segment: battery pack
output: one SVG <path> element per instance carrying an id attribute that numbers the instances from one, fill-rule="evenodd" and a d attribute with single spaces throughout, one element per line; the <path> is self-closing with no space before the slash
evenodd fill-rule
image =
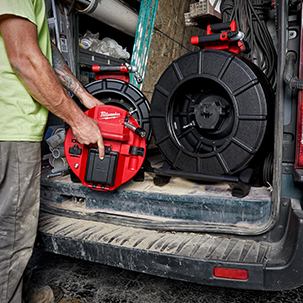
<path id="1" fill-rule="evenodd" d="M 118 152 L 111 151 L 105 154 L 103 161 L 99 157 L 99 153 L 97 148 L 90 148 L 88 152 L 85 177 L 85 182 L 95 184 L 93 185 L 110 186 L 114 186 L 118 160 L 119 154 Z"/>

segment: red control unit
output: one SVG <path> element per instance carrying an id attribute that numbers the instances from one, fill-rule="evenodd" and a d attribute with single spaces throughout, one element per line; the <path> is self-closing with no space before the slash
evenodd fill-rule
<path id="1" fill-rule="evenodd" d="M 90 188 L 101 191 L 109 191 L 115 189 L 135 176 L 142 166 L 146 152 L 146 146 L 145 133 L 133 117 L 125 110 L 115 106 L 107 105 L 95 107 L 85 112 L 86 115 L 96 120 L 98 124 L 103 137 L 105 149 L 105 156 L 103 160 L 100 160 L 97 145 L 83 145 L 78 142 L 72 132 L 71 128 L 67 131 L 64 146 L 67 161 L 71 169 L 84 185 Z"/>

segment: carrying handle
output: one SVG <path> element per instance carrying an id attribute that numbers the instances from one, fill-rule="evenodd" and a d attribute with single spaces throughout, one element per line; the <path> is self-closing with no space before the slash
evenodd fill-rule
<path id="1" fill-rule="evenodd" d="M 237 29 L 237 25 L 235 20 L 234 20 L 230 22 L 219 23 L 213 24 L 209 24 L 207 27 L 207 35 L 217 32 L 217 33 L 222 31 L 223 30 L 227 30 L 236 31 Z"/>

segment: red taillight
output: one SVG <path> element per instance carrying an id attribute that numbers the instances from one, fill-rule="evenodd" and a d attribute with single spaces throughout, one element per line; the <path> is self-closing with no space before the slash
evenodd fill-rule
<path id="1" fill-rule="evenodd" d="M 248 278 L 248 271 L 244 269 L 237 269 L 225 268 L 215 267 L 213 272 L 215 277 L 220 278 L 230 279 L 239 280 L 247 280 Z"/>
<path id="2" fill-rule="evenodd" d="M 303 122 L 302 111 L 303 100 L 302 99 L 303 95 L 301 89 L 298 94 L 298 109 L 297 128 L 296 148 L 296 153 L 295 168 L 298 169 L 303 168 L 303 141 L 302 126 Z"/>
<path id="3" fill-rule="evenodd" d="M 303 118 L 303 113 L 302 109 L 303 103 L 303 95 L 302 90 L 299 90 L 298 93 L 297 117 L 297 127 L 296 144 L 295 169 L 302 169 L 303 167 L 303 134 L 302 130 Z M 303 57 L 302 53 L 303 49 L 303 36 L 302 38 L 303 32 L 302 33 L 303 28 L 303 24 L 301 24 L 301 30 L 300 45 L 299 66 L 299 79 L 302 79 L 303 75 Z M 303 9 L 301 13 L 303 17 Z"/>

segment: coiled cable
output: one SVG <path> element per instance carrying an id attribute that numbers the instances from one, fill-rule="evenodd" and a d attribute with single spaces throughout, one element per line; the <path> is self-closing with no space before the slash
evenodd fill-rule
<path id="1" fill-rule="evenodd" d="M 275 88 L 276 78 L 277 54 L 272 38 L 266 25 L 266 19 L 267 11 L 270 6 L 270 1 L 258 0 L 248 0 L 244 1 L 240 0 L 222 0 L 220 9 L 222 14 L 223 22 L 228 22 L 234 20 L 237 22 L 238 30 L 244 32 L 245 36 L 245 40 L 251 50 L 250 54 L 243 55 L 259 66 L 267 77 L 273 88 Z"/>

